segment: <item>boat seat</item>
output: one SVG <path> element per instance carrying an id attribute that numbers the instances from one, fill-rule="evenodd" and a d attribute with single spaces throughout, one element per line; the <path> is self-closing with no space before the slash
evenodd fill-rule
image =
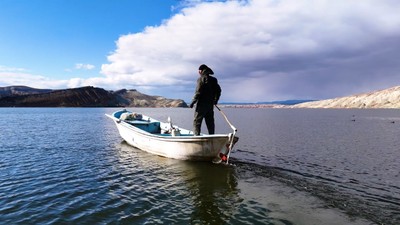
<path id="1" fill-rule="evenodd" d="M 152 123 L 156 123 L 154 122 L 152 122 L 145 120 L 124 120 L 128 123 L 134 125 L 143 125 Z"/>
<path id="2" fill-rule="evenodd" d="M 171 137 L 172 135 L 173 134 L 167 133 L 163 133 L 165 134 L 160 133 L 156 135 L 167 137 Z M 175 137 L 184 136 L 195 136 L 192 134 L 179 134 L 181 135 Z"/>
<path id="3" fill-rule="evenodd" d="M 152 122 L 144 120 L 133 120 L 131 121 L 125 121 L 128 123 L 140 129 L 150 133 L 160 133 L 161 129 L 160 126 L 160 122 Z"/>

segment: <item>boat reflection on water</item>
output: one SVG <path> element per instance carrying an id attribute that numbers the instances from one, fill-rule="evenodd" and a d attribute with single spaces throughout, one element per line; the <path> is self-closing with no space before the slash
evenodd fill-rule
<path id="1" fill-rule="evenodd" d="M 239 196 L 239 191 L 237 187 L 237 180 L 234 167 L 222 165 L 216 165 L 208 163 L 187 163 L 186 168 L 191 172 L 185 178 L 185 183 L 189 188 L 195 208 L 194 209 L 191 216 L 191 224 L 199 224 L 203 221 L 208 221 L 214 224 L 223 224 L 231 218 L 236 212 L 237 208 L 242 201 L 242 200 Z"/>
<path id="2" fill-rule="evenodd" d="M 224 224 L 233 216 L 242 200 L 239 195 L 238 185 L 235 168 L 233 166 L 229 166 L 207 162 L 198 162 L 184 161 L 166 158 L 147 153 L 128 145 L 124 140 L 121 144 L 116 146 L 117 161 L 113 163 L 113 170 L 121 175 L 119 184 L 121 189 L 125 191 L 119 193 L 132 200 L 129 207 L 131 210 L 123 222 L 182 222 L 196 224 L 204 222 L 209 222 L 215 224 Z"/>

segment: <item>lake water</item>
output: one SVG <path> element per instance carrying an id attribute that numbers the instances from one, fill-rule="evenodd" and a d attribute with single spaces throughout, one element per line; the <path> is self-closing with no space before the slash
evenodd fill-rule
<path id="1" fill-rule="evenodd" d="M 106 108 L 0 108 L 0 224 L 272 224 L 276 225 L 343 224 L 400 224 L 400 110 L 333 110 L 311 109 L 223 109 L 229 119 L 238 129 L 239 140 L 233 153 L 230 166 L 218 165 L 206 162 L 188 162 L 158 157 L 129 146 L 121 139 L 113 122 L 103 115 L 118 109 Z M 179 108 L 165 109 L 139 108 L 131 110 L 165 121 L 169 115 L 177 126 L 191 129 L 193 110 Z M 216 111 L 216 133 L 230 132 L 229 127 L 222 116 Z"/>

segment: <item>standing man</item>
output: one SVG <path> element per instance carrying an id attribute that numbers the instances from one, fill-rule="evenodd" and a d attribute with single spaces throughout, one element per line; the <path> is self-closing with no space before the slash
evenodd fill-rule
<path id="1" fill-rule="evenodd" d="M 221 94 L 221 89 L 216 78 L 212 76 L 214 73 L 209 67 L 204 64 L 201 64 L 198 70 L 200 76 L 197 81 L 197 84 L 194 96 L 190 105 L 190 108 L 193 108 L 196 103 L 193 125 L 195 135 L 200 135 L 202 120 L 205 119 L 206 124 L 209 134 L 215 134 L 214 112 L 213 110 L 215 105 L 217 104 Z"/>

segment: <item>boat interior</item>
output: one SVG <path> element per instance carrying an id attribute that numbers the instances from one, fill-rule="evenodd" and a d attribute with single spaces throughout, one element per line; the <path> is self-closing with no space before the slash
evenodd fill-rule
<path id="1" fill-rule="evenodd" d="M 172 122 L 165 123 L 155 120 L 149 117 L 143 116 L 142 114 L 134 113 L 127 111 L 120 111 L 115 113 L 114 112 L 114 117 L 121 120 L 146 132 L 162 136 L 194 136 L 193 131 L 188 130 L 179 128 L 171 123 Z"/>

